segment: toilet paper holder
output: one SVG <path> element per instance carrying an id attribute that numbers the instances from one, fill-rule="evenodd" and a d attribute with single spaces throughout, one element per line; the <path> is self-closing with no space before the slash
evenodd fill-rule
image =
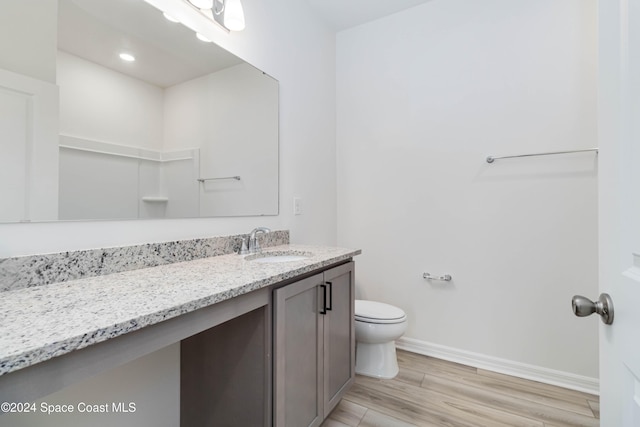
<path id="1" fill-rule="evenodd" d="M 424 273 L 423 274 L 423 278 L 429 280 L 447 281 L 451 281 L 452 280 L 452 276 L 448 274 L 443 275 L 439 276 L 434 276 L 427 272 L 426 272 Z"/>

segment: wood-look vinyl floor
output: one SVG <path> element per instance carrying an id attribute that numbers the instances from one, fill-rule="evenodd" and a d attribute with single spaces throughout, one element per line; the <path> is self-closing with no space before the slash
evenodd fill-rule
<path id="1" fill-rule="evenodd" d="M 580 426 L 599 427 L 599 400 L 598 396 L 495 373 L 404 351 L 398 351 L 399 375 L 391 380 L 380 380 L 357 375 L 355 384 L 321 427 L 402 427 L 417 426 L 440 427 L 570 427 Z"/>

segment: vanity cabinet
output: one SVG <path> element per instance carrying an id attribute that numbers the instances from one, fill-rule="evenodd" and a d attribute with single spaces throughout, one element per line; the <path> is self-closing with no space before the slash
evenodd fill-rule
<path id="1" fill-rule="evenodd" d="M 274 407 L 274 426 L 279 427 L 318 427 L 338 403 L 355 378 L 354 283 L 354 262 L 349 262 L 276 289 L 273 294 L 274 314 Z"/>
<path id="2" fill-rule="evenodd" d="M 347 249 L 318 247 L 311 262 L 273 266 L 263 269 L 236 255 L 163 266 L 161 270 L 147 269 L 97 277 L 71 284 L 42 286 L 36 295 L 28 289 L 1 293 L 4 306 L 8 307 L 9 321 L 0 326 L 0 334 L 11 347 L 0 346 L 0 395 L 8 402 L 33 402 L 63 388 L 111 370 L 179 342 L 179 398 L 179 425 L 183 427 L 226 427 L 319 426 L 338 403 L 353 381 L 355 368 L 354 264 L 350 259 L 360 251 Z M 175 415 L 175 407 L 147 406 L 136 413 L 140 425 L 149 424 L 162 412 Z M 62 339 L 51 343 L 48 335 L 26 333 L 14 325 L 41 325 Z M 97 286 L 104 297 L 97 301 L 87 290 Z M 65 297 L 59 311 L 49 310 L 60 300 L 61 288 Z M 19 311 L 15 319 L 10 307 L 29 306 L 29 310 Z M 96 311 L 74 309 L 88 304 L 97 304 Z M 309 247 L 293 247 L 295 251 L 310 251 Z M 79 348 L 78 336 L 82 336 L 84 347 Z M 96 330 L 94 324 L 108 324 Z M 174 394 L 170 387 L 162 394 Z"/>

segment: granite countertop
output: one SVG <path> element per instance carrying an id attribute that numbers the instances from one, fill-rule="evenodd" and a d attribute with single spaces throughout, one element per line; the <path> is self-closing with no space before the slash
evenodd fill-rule
<path id="1" fill-rule="evenodd" d="M 311 254 L 305 260 L 279 263 L 256 263 L 236 254 L 225 255 L 94 277 L 0 293 L 0 376 L 97 343 L 212 305 L 351 258 L 362 251 L 352 249 L 298 245 L 286 245 L 267 248 L 262 254 L 287 251 Z"/>

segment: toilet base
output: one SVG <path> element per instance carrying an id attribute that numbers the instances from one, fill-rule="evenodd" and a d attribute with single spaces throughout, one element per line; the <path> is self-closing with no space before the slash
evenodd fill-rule
<path id="1" fill-rule="evenodd" d="M 391 341 L 386 343 L 376 344 L 357 342 L 356 353 L 356 365 L 355 370 L 357 374 L 383 379 L 392 379 L 398 374 L 399 370 L 396 353 L 395 341 Z"/>

